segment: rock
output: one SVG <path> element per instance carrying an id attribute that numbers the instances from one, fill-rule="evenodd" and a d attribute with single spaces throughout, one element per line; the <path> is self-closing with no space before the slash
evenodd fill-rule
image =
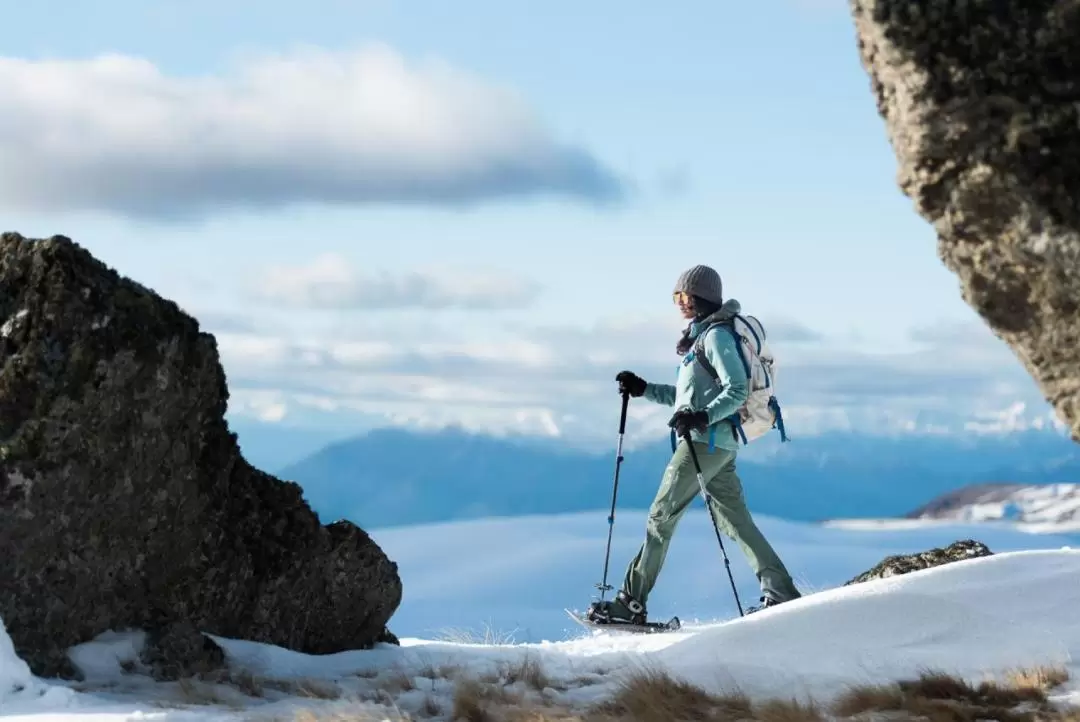
<path id="1" fill-rule="evenodd" d="M 140 660 L 149 667 L 151 676 L 159 680 L 169 680 L 197 676 L 204 676 L 225 668 L 225 654 L 223 649 L 209 637 L 198 631 L 190 622 L 182 621 L 159 628 L 149 630 L 146 643 L 140 654 Z"/>
<path id="2" fill-rule="evenodd" d="M 859 52 L 899 165 L 897 182 L 919 213 L 936 228 L 939 257 L 960 280 L 963 298 L 1014 351 L 1076 440 L 1080 442 L 1080 3 L 1069 0 L 1026 0 L 1022 2 L 976 2 L 969 0 L 849 0 L 857 35 Z"/>
<path id="3" fill-rule="evenodd" d="M 366 648 L 390 638 L 385 626 L 400 602 L 402 589 L 396 566 L 363 530 L 345 520 L 323 526 L 303 498 L 301 488 L 254 469 L 242 457 L 224 419 L 228 393 L 214 338 L 174 304 L 114 272 L 65 236 L 33 241 L 9 232 L 0 236 L 0 550 L 0 612 L 19 655 L 41 676 L 75 677 L 65 650 L 108 630 L 155 629 L 149 656 L 161 674 L 214 662 L 218 655 L 200 633 L 259 641 L 316 654 Z"/>
<path id="4" fill-rule="evenodd" d="M 991 551 L 985 544 L 971 539 L 955 541 L 945 548 L 935 548 L 914 554 L 890 556 L 871 569 L 846 582 L 844 586 L 917 571 L 967 559 L 992 555 Z"/>
<path id="5" fill-rule="evenodd" d="M 378 636 L 376 638 L 375 642 L 378 644 L 383 644 L 400 645 L 400 640 L 396 635 L 387 628 Z"/>

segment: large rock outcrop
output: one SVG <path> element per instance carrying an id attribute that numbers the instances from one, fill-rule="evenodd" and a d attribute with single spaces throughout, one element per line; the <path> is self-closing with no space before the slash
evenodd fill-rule
<path id="1" fill-rule="evenodd" d="M 385 628 L 403 592 L 396 566 L 363 530 L 346 521 L 322 526 L 295 484 L 281 481 L 246 464 L 224 419 L 228 391 L 213 337 L 171 302 L 117 274 L 66 237 L 32 240 L 9 232 L 0 236 L 0 614 L 20 655 L 39 676 L 75 676 L 65 649 L 110 629 L 143 628 L 152 642 L 143 656 L 158 676 L 177 676 L 188 666 L 221 663 L 220 650 L 200 632 L 267 642 L 314 654 L 369 647 L 378 640 L 392 640 Z"/>
<path id="2" fill-rule="evenodd" d="M 860 574 L 844 584 L 849 585 L 905 574 L 972 558 L 989 556 L 993 554 L 985 544 L 971 539 L 955 541 L 946 547 L 935 548 L 910 554 L 893 555 L 885 558 L 871 569 Z"/>
<path id="3" fill-rule="evenodd" d="M 979 2 L 964 0 L 849 0 L 857 33 L 858 48 L 899 165 L 898 183 L 920 214 L 936 227 L 940 258 L 961 280 L 962 296 L 1015 352 L 1070 430 L 1073 439 L 1080 441 L 1080 4 L 1072 0 L 1027 0 L 1011 2 Z"/>

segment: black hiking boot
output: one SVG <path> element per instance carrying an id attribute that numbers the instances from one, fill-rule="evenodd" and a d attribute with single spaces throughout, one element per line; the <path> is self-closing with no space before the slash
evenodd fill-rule
<path id="1" fill-rule="evenodd" d="M 746 613 L 751 613 L 789 601 L 801 598 L 801 593 L 796 589 L 792 589 L 792 595 L 786 599 L 782 600 L 777 599 L 771 596 L 767 593 L 762 595 L 759 599 L 760 605 L 748 609 Z"/>
<path id="2" fill-rule="evenodd" d="M 625 592 L 620 591 L 614 600 L 591 603 L 587 616 L 589 620 L 599 623 L 614 623 L 644 625 L 647 620 L 647 612 L 645 606 Z"/>
<path id="3" fill-rule="evenodd" d="M 759 598 L 760 603 L 759 605 L 748 608 L 746 612 L 748 614 L 756 612 L 766 608 L 775 606 L 781 604 L 782 602 L 767 596 L 763 596 Z"/>

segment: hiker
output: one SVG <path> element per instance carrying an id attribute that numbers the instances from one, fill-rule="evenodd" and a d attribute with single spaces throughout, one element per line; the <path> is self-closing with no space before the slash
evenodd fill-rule
<path id="1" fill-rule="evenodd" d="M 673 298 L 684 319 L 690 320 L 675 349 L 683 358 L 675 385 L 649 383 L 630 371 L 621 371 L 616 377 L 620 392 L 677 408 L 669 423 L 679 441 L 667 466 L 649 511 L 644 542 L 626 569 L 624 581 L 614 600 L 594 603 L 589 616 L 599 621 L 643 623 L 647 620 L 646 602 L 657 580 L 678 522 L 700 491 L 696 470 L 684 436 L 689 430 L 710 498 L 710 513 L 719 530 L 736 541 L 759 580 L 761 590 L 760 605 L 750 612 L 801 597 L 784 564 L 757 526 L 747 508 L 735 463 L 740 441 L 737 427 L 727 418 L 738 411 L 748 399 L 748 374 L 733 334 L 722 328 L 710 328 L 702 340 L 701 349 L 715 370 L 716 382 L 700 363 L 695 363 L 691 352 L 700 333 L 716 322 L 730 321 L 741 311 L 739 301 L 723 299 L 721 278 L 714 269 L 700 264 L 683 272 L 676 281 Z"/>

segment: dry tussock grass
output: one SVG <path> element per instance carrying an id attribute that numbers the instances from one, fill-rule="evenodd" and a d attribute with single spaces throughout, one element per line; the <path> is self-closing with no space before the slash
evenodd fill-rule
<path id="1" fill-rule="evenodd" d="M 812 700 L 778 698 L 757 702 L 738 691 L 715 695 L 660 670 L 648 669 L 632 672 L 619 683 L 612 697 L 588 710 L 576 713 L 562 708 L 529 706 L 520 694 L 512 695 L 490 683 L 475 682 L 458 687 L 452 719 L 466 722 L 662 722 L 710 720 L 730 722 L 823 722 L 846 718 L 887 718 L 900 722 L 980 722 L 991 719 L 1000 722 L 1080 722 L 1080 709 L 1057 709 L 1049 702 L 1048 692 L 1069 679 L 1066 670 L 1058 668 L 1037 668 L 1012 671 L 1002 680 L 987 680 L 975 685 L 943 672 L 927 671 L 913 679 L 888 684 L 856 686 L 827 706 Z"/>
<path id="2" fill-rule="evenodd" d="M 296 696 L 329 700 L 339 699 L 343 694 L 340 687 L 332 682 L 317 679 L 288 680 L 282 690 Z"/>
<path id="3" fill-rule="evenodd" d="M 925 671 L 915 679 L 886 684 L 861 686 L 850 690 L 835 701 L 832 711 L 839 717 L 849 717 L 876 712 L 889 712 L 901 719 L 920 719 L 926 722 L 979 722 L 983 720 L 996 720 L 1000 722 L 1039 722 L 1067 719 L 1061 715 L 1070 711 L 1057 709 L 1049 702 L 1048 691 L 1068 680 L 1068 671 L 1058 668 L 1037 668 L 1013 671 L 1002 680 L 988 679 L 976 685 L 941 671 Z"/>
<path id="4" fill-rule="evenodd" d="M 417 669 L 409 669 L 402 667 L 396 667 L 387 673 L 386 678 L 378 681 L 378 686 L 381 691 L 391 694 L 401 693 L 418 689 L 420 684 L 432 683 L 436 680 L 443 680 L 456 681 L 464 675 L 464 670 L 460 665 L 452 664 L 427 664 Z M 374 679 L 379 675 L 364 675 L 369 679 Z"/>
<path id="5" fill-rule="evenodd" d="M 1048 691 L 1062 685 L 1069 680 L 1070 675 L 1066 669 L 1058 667 L 1038 666 L 1038 667 L 1010 670 L 1005 676 L 1007 682 L 1014 687 L 1026 687 L 1037 688 Z"/>
<path id="6" fill-rule="evenodd" d="M 555 684 L 544 669 L 540 660 L 530 654 L 524 654 L 521 659 L 515 662 L 510 662 L 500 665 L 500 676 L 506 685 L 513 685 L 519 683 L 529 689 L 540 691 L 554 686 Z"/>
<path id="7" fill-rule="evenodd" d="M 758 703 L 753 706 L 753 714 L 752 718 L 761 722 L 825 722 L 829 718 L 825 711 L 814 701 L 802 701 L 795 699 L 775 699 Z"/>
<path id="8" fill-rule="evenodd" d="M 1014 670 L 1001 678 L 972 683 L 940 671 L 929 670 L 913 678 L 885 684 L 855 686 L 829 704 L 783 697 L 760 701 L 738 691 L 716 695 L 656 669 L 640 669 L 623 676 L 608 699 L 588 709 L 573 711 L 556 703 L 549 695 L 554 686 L 538 660 L 527 656 L 517 662 L 501 666 L 496 673 L 471 678 L 457 668 L 455 692 L 449 709 L 442 709 L 436 699 L 428 697 L 415 718 L 403 714 L 394 721 L 407 722 L 443 716 L 455 722 L 835 722 L 841 720 L 911 722 L 1080 722 L 1080 708 L 1059 708 L 1050 701 L 1049 693 L 1069 679 L 1065 669 L 1048 667 Z M 298 722 L 360 722 L 371 718 L 366 711 L 346 716 L 337 711 L 326 716 L 308 717 Z"/>
<path id="9" fill-rule="evenodd" d="M 182 678 L 176 682 L 175 695 L 158 700 L 159 706 L 166 707 L 219 706 L 234 709 L 239 709 L 244 705 L 234 696 L 228 694 L 228 688 L 192 678 Z"/>
<path id="10" fill-rule="evenodd" d="M 435 637 L 440 641 L 462 644 L 473 644 L 487 646 L 499 646 L 512 645 L 515 639 L 514 634 L 515 630 L 505 632 L 494 629 L 489 623 L 485 623 L 482 631 L 478 633 L 470 629 L 454 628 L 445 629 Z"/>
<path id="11" fill-rule="evenodd" d="M 464 722 L 493 722 L 519 710 L 523 701 L 521 693 L 510 692 L 504 685 L 478 680 L 463 680 L 455 690 L 452 709 L 452 718 Z"/>
<path id="12" fill-rule="evenodd" d="M 333 682 L 317 679 L 278 679 L 258 676 L 247 671 L 226 671 L 211 674 L 182 678 L 175 683 L 175 693 L 157 701 L 157 706 L 168 707 L 219 706 L 237 709 L 247 707 L 247 698 L 264 698 L 269 690 L 275 690 L 287 696 L 325 700 L 336 700 L 342 697 L 342 690 Z"/>
<path id="13" fill-rule="evenodd" d="M 592 715 L 601 719 L 665 720 L 752 719 L 753 710 L 750 698 L 742 694 L 714 695 L 696 686 L 675 678 L 663 670 L 643 669 L 627 676 L 619 684 L 613 696 L 593 709 Z"/>
<path id="14" fill-rule="evenodd" d="M 292 718 L 292 722 L 413 722 L 413 718 L 398 712 L 393 712 L 362 710 L 343 710 L 325 711 L 301 710 Z M 286 718 L 272 722 L 289 722 Z"/>
<path id="15" fill-rule="evenodd" d="M 495 671 L 476 678 L 465 678 L 460 680 L 455 688 L 450 719 L 462 722 L 491 722 L 506 720 L 513 722 L 524 720 L 568 720 L 577 718 L 563 713 L 547 701 L 546 693 L 554 689 L 565 690 L 567 686 L 553 681 L 544 668 L 540 660 L 531 654 L 524 654 L 520 659 L 500 663 Z"/>
<path id="16" fill-rule="evenodd" d="M 253 673 L 247 670 L 241 670 L 236 672 L 228 672 L 222 679 L 223 682 L 230 683 L 247 696 L 255 698 L 260 698 L 265 696 L 265 685 L 263 680 Z"/>
<path id="17" fill-rule="evenodd" d="M 342 696 L 342 690 L 331 681 L 314 678 L 284 679 L 257 676 L 249 672 L 231 673 L 219 679 L 219 683 L 232 685 L 250 697 L 264 697 L 267 689 L 274 690 L 291 696 L 298 697 L 329 700 L 338 699 Z"/>

